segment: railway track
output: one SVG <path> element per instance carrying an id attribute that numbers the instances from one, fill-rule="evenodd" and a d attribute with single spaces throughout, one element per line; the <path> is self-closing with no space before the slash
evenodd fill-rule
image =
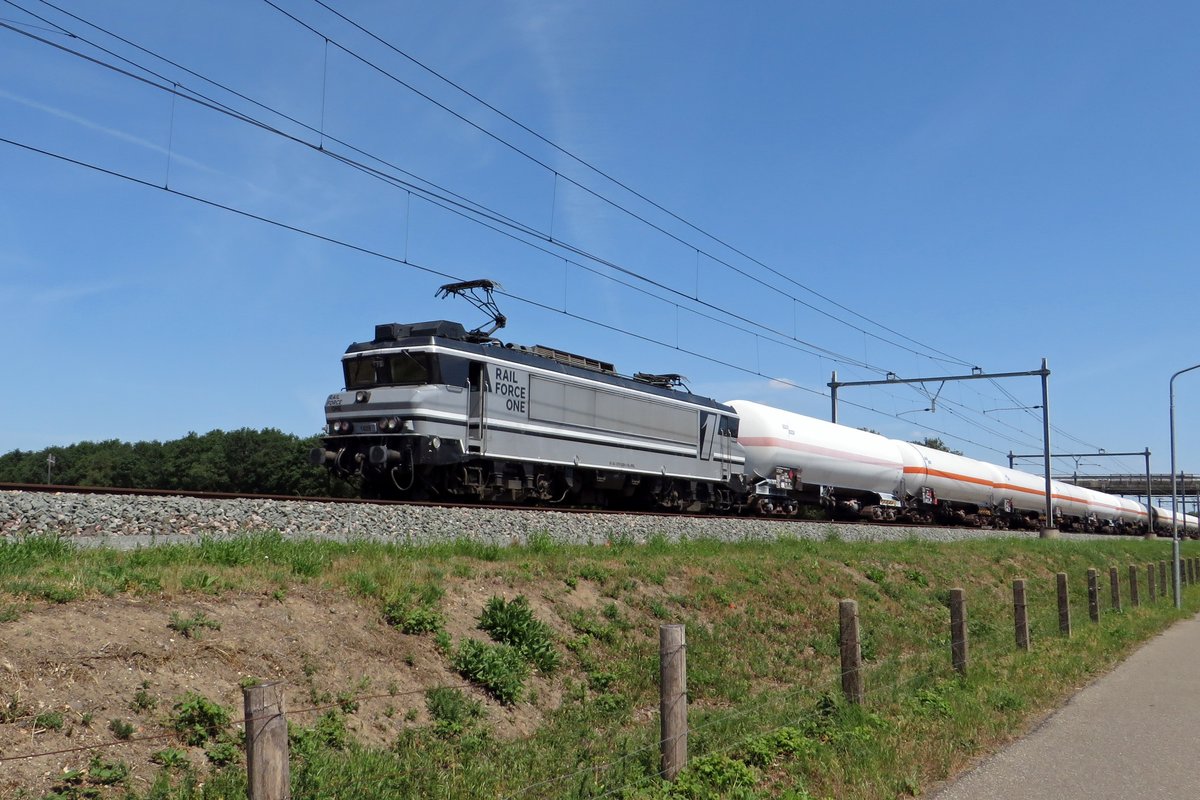
<path id="1" fill-rule="evenodd" d="M 306 502 L 349 503 L 402 503 L 405 501 L 367 500 L 359 498 L 317 497 L 268 494 L 213 492 L 186 490 L 62 485 L 34 483 L 8 483 L 0 482 L 0 491 L 76 494 L 157 496 L 164 497 L 178 496 L 205 499 L 241 499 Z"/>
<path id="2" fill-rule="evenodd" d="M 822 541 L 833 538 L 861 541 L 917 539 L 943 541 L 1006 537 L 1035 537 L 1037 533 L 942 527 L 923 528 L 900 524 L 827 522 L 768 517 L 734 517 L 518 507 L 497 508 L 476 505 L 364 500 L 353 498 L 309 498 L 231 493 L 146 491 L 100 487 L 69 487 L 38 484 L 0 484 L 0 540 L 40 533 L 56 535 L 84 545 L 97 544 L 125 548 L 157 544 L 195 542 L 204 537 L 227 537 L 249 532 L 275 532 L 287 538 L 383 541 L 405 545 L 476 545 L 507 547 L 539 541 L 590 546 L 697 538 L 726 542 L 769 541 L 785 537 Z"/>
<path id="3" fill-rule="evenodd" d="M 506 504 L 502 505 L 482 505 L 478 503 L 447 501 L 420 501 L 281 495 L 272 494 L 152 489 L 139 489 L 120 487 L 75 486 L 29 483 L 0 483 L 0 492 L 26 492 L 42 494 L 60 494 L 153 497 L 183 497 L 204 500 L 268 501 L 274 502 L 347 505 L 392 506 L 437 509 L 489 510 L 500 513 L 513 512 L 601 515 L 611 516 L 707 520 L 716 519 L 753 520 L 771 524 L 804 523 L 835 525 L 849 524 L 911 530 L 919 527 L 909 523 L 865 520 L 851 522 L 772 515 L 752 516 L 741 514 L 705 513 L 701 514 L 648 510 L 608 509 L 568 506 Z M 969 527 L 936 526 L 936 530 L 977 530 Z"/>

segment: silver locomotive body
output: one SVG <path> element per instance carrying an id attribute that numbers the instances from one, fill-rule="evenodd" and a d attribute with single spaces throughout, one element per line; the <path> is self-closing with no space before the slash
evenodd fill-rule
<path id="1" fill-rule="evenodd" d="M 343 357 L 346 390 L 329 396 L 326 405 L 326 435 L 311 459 L 345 477 L 359 476 L 364 496 L 497 501 L 542 501 L 615 506 L 693 509 L 729 507 L 737 494 L 744 459 L 737 443 L 737 416 L 731 407 L 672 388 L 650 375 L 641 380 L 617 376 L 609 364 L 542 347 L 526 348 L 477 340 L 456 322 L 378 325 L 373 341 L 351 345 Z"/>

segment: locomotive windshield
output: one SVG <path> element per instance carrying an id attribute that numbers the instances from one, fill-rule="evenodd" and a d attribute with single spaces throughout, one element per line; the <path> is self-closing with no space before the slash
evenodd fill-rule
<path id="1" fill-rule="evenodd" d="M 435 384 L 466 385 L 466 359 L 449 356 L 436 356 L 430 353 L 401 351 L 397 353 L 366 355 L 343 361 L 346 390 L 368 389 L 379 386 L 401 386 Z"/>

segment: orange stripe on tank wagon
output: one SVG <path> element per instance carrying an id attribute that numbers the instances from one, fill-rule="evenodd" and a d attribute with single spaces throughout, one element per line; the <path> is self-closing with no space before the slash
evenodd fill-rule
<path id="1" fill-rule="evenodd" d="M 906 466 L 903 471 L 907 474 L 923 474 L 936 477 L 940 477 L 963 482 L 971 483 L 991 487 L 996 486 L 992 481 L 961 474 L 921 467 Z"/>
<path id="2" fill-rule="evenodd" d="M 1013 491 L 1036 495 L 1045 496 L 1044 491 L 1006 483 L 994 483 L 988 480 L 966 475 L 921 467 L 907 466 L 903 469 L 906 474 L 923 474 L 986 486 L 990 486 L 996 489 Z"/>

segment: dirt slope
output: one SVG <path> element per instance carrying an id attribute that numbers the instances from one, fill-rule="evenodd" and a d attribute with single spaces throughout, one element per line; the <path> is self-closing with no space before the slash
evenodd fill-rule
<path id="1" fill-rule="evenodd" d="M 321 712 L 301 710 L 336 704 L 340 695 L 354 695 L 360 707 L 347 717 L 352 735 L 364 744 L 387 745 L 404 726 L 427 724 L 423 692 L 430 687 L 465 684 L 435 649 L 431 636 L 407 636 L 384 624 L 377 608 L 305 586 L 282 595 L 233 594 L 165 599 L 121 596 L 60 605 L 35 604 L 15 620 L 0 625 L 0 758 L 116 741 L 109 720 L 120 719 L 137 727 L 130 741 L 99 751 L 105 758 L 122 760 L 132 768 L 136 785 L 143 786 L 158 768 L 149 761 L 151 754 L 168 746 L 181 746 L 173 736 L 137 741 L 166 734 L 172 704 L 186 692 L 197 692 L 229 708 L 235 720 L 242 717 L 242 678 L 285 681 L 290 722 L 311 726 Z M 21 788 L 40 798 L 64 769 L 84 767 L 92 754 L 77 752 L 0 763 L 0 798 L 19 796 Z M 484 702 L 497 735 L 517 736 L 532 730 L 559 699 L 550 683 L 533 679 L 536 703 L 503 708 L 475 689 L 466 690 Z M 490 594 L 515 595 L 486 581 L 449 590 L 442 604 L 447 630 L 456 640 L 467 635 L 482 638 L 476 619 Z M 191 639 L 168 627 L 174 612 L 187 619 L 201 613 L 221 628 L 197 628 Z M 36 715 L 61 712 L 64 724 L 58 731 L 35 725 Z M 155 707 L 136 709 L 135 698 L 143 684 Z M 566 626 L 532 600 L 540 616 L 566 631 Z M 204 764 L 204 751 L 193 747 L 189 754 L 193 764 Z"/>

